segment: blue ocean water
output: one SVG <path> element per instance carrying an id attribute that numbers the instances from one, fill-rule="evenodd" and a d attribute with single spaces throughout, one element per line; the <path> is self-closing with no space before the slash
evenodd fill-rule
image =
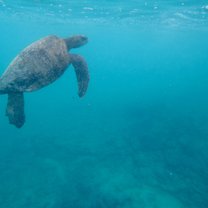
<path id="1" fill-rule="evenodd" d="M 188 0 L 168 1 L 119 0 L 49 1 L 26 1 L 0 0 L 0 73 L 2 74 L 8 65 L 19 52 L 30 43 L 50 34 L 65 37 L 76 34 L 83 34 L 89 37 L 89 43 L 85 46 L 75 49 L 71 53 L 81 54 L 87 60 L 90 73 L 90 82 L 87 95 L 80 99 L 77 95 L 77 84 L 73 67 L 70 66 L 64 75 L 54 83 L 38 91 L 25 94 L 26 123 L 20 130 L 9 124 L 5 112 L 7 96 L 1 94 L 0 101 L 0 208 L 197 208 L 208 208 L 208 202 L 208 75 L 208 2 Z"/>

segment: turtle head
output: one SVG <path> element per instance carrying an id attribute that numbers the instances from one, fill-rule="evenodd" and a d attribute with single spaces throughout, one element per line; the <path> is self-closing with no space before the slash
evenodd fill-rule
<path id="1" fill-rule="evenodd" d="M 67 38 L 64 39 L 66 43 L 68 50 L 72 49 L 73 48 L 77 48 L 81 46 L 86 44 L 88 42 L 88 38 L 86 36 L 82 35 L 77 35 Z"/>

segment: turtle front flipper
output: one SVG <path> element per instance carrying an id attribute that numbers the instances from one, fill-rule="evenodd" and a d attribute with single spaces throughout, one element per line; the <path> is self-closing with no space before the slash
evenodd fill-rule
<path id="1" fill-rule="evenodd" d="M 24 97 L 23 93 L 9 93 L 8 96 L 8 100 L 6 112 L 6 116 L 8 116 L 10 124 L 12 124 L 16 126 L 17 128 L 21 128 L 24 124 L 25 122 L 24 105 Z"/>
<path id="2" fill-rule="evenodd" d="M 70 54 L 70 58 L 72 62 L 72 64 L 75 70 L 76 75 L 78 84 L 78 93 L 79 97 L 83 97 L 85 94 L 87 90 L 89 81 L 89 76 L 88 67 L 86 62 L 83 57 L 82 57 L 79 55 Z"/>

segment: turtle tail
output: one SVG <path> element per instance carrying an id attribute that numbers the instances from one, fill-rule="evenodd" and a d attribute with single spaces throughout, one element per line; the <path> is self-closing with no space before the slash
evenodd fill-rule
<path id="1" fill-rule="evenodd" d="M 12 124 L 16 126 L 17 128 L 21 128 L 24 124 L 25 122 L 24 105 L 24 97 L 23 93 L 9 93 L 8 96 L 8 100 L 6 112 L 6 116 L 8 116 L 10 124 Z"/>
<path id="2" fill-rule="evenodd" d="M 3 82 L 1 78 L 0 79 L 0 94 L 6 94 L 5 88 Z"/>
<path id="3" fill-rule="evenodd" d="M 4 91 L 1 85 L 1 79 L 0 81 L 0 94 L 4 94 Z"/>

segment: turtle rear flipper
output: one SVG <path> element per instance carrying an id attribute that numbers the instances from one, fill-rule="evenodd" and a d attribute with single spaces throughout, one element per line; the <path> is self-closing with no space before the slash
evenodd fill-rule
<path id="1" fill-rule="evenodd" d="M 89 81 L 89 76 L 88 67 L 86 62 L 83 57 L 79 56 L 81 55 L 70 54 L 70 58 L 72 59 L 72 64 L 75 70 L 76 75 L 78 84 L 78 93 L 79 97 L 83 97 L 85 94 L 87 90 Z"/>
<path id="2" fill-rule="evenodd" d="M 9 93 L 8 96 L 8 100 L 6 112 L 6 116 L 8 116 L 10 124 L 12 124 L 16 126 L 17 128 L 21 128 L 24 124 L 25 122 L 24 105 L 24 97 L 23 93 Z"/>

